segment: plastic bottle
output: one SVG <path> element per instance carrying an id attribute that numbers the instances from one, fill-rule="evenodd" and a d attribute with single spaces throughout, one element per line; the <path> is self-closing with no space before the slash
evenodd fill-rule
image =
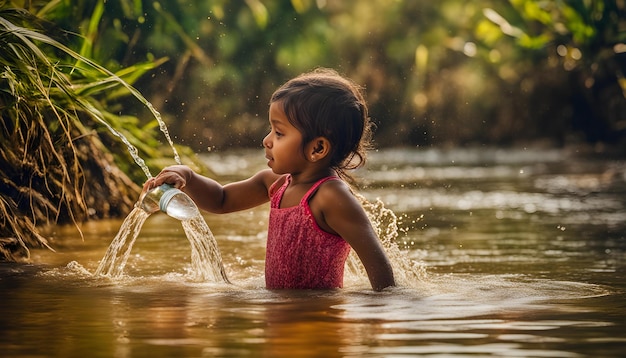
<path id="1" fill-rule="evenodd" d="M 153 213 L 160 210 L 164 212 L 168 215 L 179 220 L 189 220 L 199 214 L 198 209 L 194 202 L 182 191 L 168 184 L 164 184 L 155 188 L 148 192 L 144 193 L 142 198 L 140 198 L 140 207 L 145 211 L 149 213 Z"/>

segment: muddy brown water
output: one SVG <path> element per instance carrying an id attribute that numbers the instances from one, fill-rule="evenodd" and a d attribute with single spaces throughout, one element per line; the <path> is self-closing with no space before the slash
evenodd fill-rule
<path id="1" fill-rule="evenodd" d="M 459 357 L 621 357 L 626 351 L 626 162 L 601 158 L 585 159 L 562 151 L 510 150 L 417 150 L 397 149 L 373 152 L 368 168 L 357 173 L 364 179 L 361 193 L 373 203 L 378 198 L 394 215 L 394 259 L 415 264 L 401 272 L 401 287 L 374 293 L 364 276 L 347 274 L 344 289 L 328 291 L 268 291 L 263 286 L 263 260 L 268 207 L 232 214 L 203 216 L 216 239 L 230 284 L 191 279 L 190 246 L 180 222 L 161 214 L 153 214 L 145 222 L 125 266 L 123 276 L 116 279 L 93 275 L 123 221 L 113 220 L 82 224 L 83 240 L 73 226 L 55 227 L 52 244 L 57 252 L 33 250 L 31 265 L 0 263 L 0 287 L 3 293 L 0 308 L 0 355 L 8 357 L 307 357 L 393 357 L 416 356 Z M 212 153 L 203 157 L 224 182 L 240 178 L 266 166 L 260 151 Z"/>

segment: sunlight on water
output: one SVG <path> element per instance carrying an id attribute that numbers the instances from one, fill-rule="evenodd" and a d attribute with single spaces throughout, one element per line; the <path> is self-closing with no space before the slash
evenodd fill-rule
<path id="1" fill-rule="evenodd" d="M 280 357 L 308 356 L 383 357 L 418 356 L 445 357 L 623 357 L 624 345 L 624 264 L 626 256 L 624 232 L 626 165 L 622 162 L 572 161 L 551 154 L 486 152 L 487 165 L 479 152 L 404 151 L 379 152 L 380 172 L 406 171 L 402 168 L 425 166 L 406 178 L 366 176 L 371 180 L 360 199 L 393 265 L 398 287 L 373 292 L 359 259 L 352 255 L 347 265 L 343 290 L 265 290 L 264 261 L 269 205 L 228 215 L 205 215 L 206 223 L 176 221 L 160 213 L 143 225 L 142 213 L 131 213 L 121 229 L 117 220 L 87 225 L 84 241 L 71 228 L 57 227 L 54 234 L 56 252 L 33 250 L 34 265 L 0 265 L 0 289 L 3 293 L 0 338 L 4 356 L 119 356 L 257 356 Z M 237 180 L 266 165 L 256 150 L 249 156 L 225 154 L 226 161 L 214 156 L 209 163 L 232 164 L 232 169 L 222 165 L 221 179 Z M 468 166 L 467 177 L 457 170 L 432 170 L 428 166 L 449 167 L 461 162 Z M 127 265 L 121 268 L 133 239 L 141 228 Z M 104 251 L 116 252 L 113 258 L 102 259 Z M 232 283 L 226 283 L 222 261 Z M 100 264 L 100 276 L 90 273 Z M 221 250 L 212 241 L 213 232 Z"/>
<path id="2" fill-rule="evenodd" d="M 372 195 L 379 195 L 384 202 L 398 208 L 403 211 L 426 210 L 432 207 L 444 208 L 454 210 L 467 210 L 490 209 L 494 208 L 504 210 L 521 210 L 527 213 L 543 212 L 554 214 L 576 212 L 582 212 L 606 208 L 611 209 L 618 209 L 622 206 L 618 198 L 571 197 L 567 198 L 559 197 L 555 198 L 554 195 L 543 193 L 522 193 L 511 191 L 492 191 L 488 192 L 475 190 L 459 193 L 438 189 L 405 189 L 401 195 L 384 190 L 379 193 L 373 189 Z"/>
<path id="3" fill-rule="evenodd" d="M 375 295 L 352 295 L 349 302 L 333 306 L 343 311 L 344 317 L 353 320 L 388 320 L 387 327 L 398 330 L 440 332 L 442 335 L 451 332 L 465 332 L 478 329 L 492 329 L 514 331 L 525 331 L 548 330 L 565 324 L 561 322 L 532 322 L 524 318 L 528 312 L 538 312 L 555 303 L 608 296 L 611 292 L 605 287 L 598 285 L 574 282 L 536 279 L 531 279 L 522 275 L 474 275 L 452 274 L 450 275 L 432 275 L 415 288 L 399 287 L 382 294 L 384 299 Z M 560 309 L 564 313 L 576 313 L 584 310 L 579 307 L 562 305 Z M 605 322 L 581 322 L 577 321 L 575 325 L 588 325 L 605 326 L 609 324 Z"/>

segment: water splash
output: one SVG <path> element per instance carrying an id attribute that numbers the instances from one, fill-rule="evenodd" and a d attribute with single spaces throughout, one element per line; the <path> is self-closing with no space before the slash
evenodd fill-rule
<path id="1" fill-rule="evenodd" d="M 167 127 L 161 115 L 147 99 L 137 90 L 118 77 L 114 76 L 120 83 L 132 93 L 134 97 L 138 99 L 141 103 L 145 105 L 159 124 L 159 128 L 166 138 L 167 141 L 173 152 L 175 161 L 178 164 L 182 164 L 180 156 L 172 140 Z M 126 145 L 130 155 L 145 173 L 148 179 L 153 178 L 144 160 L 139 156 L 137 148 L 121 133 L 112 127 L 106 120 L 103 114 L 90 104 L 84 103 L 83 105 L 87 107 L 91 113 L 96 114 L 98 121 L 104 125 L 108 130 L 122 141 Z"/>
<path id="2" fill-rule="evenodd" d="M 181 222 L 187 237 L 191 245 L 191 279 L 198 281 L 205 281 L 230 283 L 226 275 L 222 262 L 221 255 L 214 236 L 202 216 L 198 213 L 194 218 L 187 220 Z"/>
<path id="3" fill-rule="evenodd" d="M 191 266 L 188 277 L 193 281 L 230 283 L 227 277 L 222 261 L 221 255 L 215 238 L 201 214 L 198 212 L 192 219 L 181 221 L 184 230 L 191 246 Z M 136 206 L 126 218 L 122 224 L 118 233 L 108 248 L 94 275 L 115 278 L 121 278 L 133 246 L 145 221 L 151 214 Z"/>
<path id="4" fill-rule="evenodd" d="M 126 89 L 147 108 L 159 124 L 159 128 L 166 138 L 173 152 L 175 161 L 178 164 L 182 164 L 181 159 L 175 147 L 165 123 L 161 115 L 147 99 L 134 87 L 112 72 L 94 62 L 87 59 L 81 59 L 95 68 L 108 75 L 110 77 L 102 81 L 105 82 L 116 82 Z M 97 111 L 92 111 L 96 108 L 90 108 L 93 113 L 98 113 L 98 120 L 102 123 L 116 136 L 122 140 L 127 147 L 131 155 L 135 161 L 142 169 L 148 178 L 149 179 L 152 177 L 144 161 L 138 154 L 136 147 L 131 144 L 120 132 L 116 130 L 105 120 L 104 116 Z"/>
<path id="5" fill-rule="evenodd" d="M 129 85 L 127 87 L 133 94 L 140 101 L 147 107 L 159 124 L 159 128 L 164 135 L 172 150 L 174 155 L 174 159 L 177 164 L 182 164 L 180 156 L 171 138 L 166 124 L 161 115 L 148 100 L 143 97 L 138 91 Z M 121 133 L 112 127 L 104 118 L 100 113 L 98 119 L 108 130 L 122 141 L 127 147 L 129 153 L 135 162 L 143 171 L 148 179 L 152 178 L 150 171 L 144 160 L 140 156 L 136 147 Z M 98 113 L 94 106 L 90 109 L 92 113 Z"/>
<path id="6" fill-rule="evenodd" d="M 362 195 L 355 193 L 355 195 L 363 207 L 371 223 L 373 228 L 378 236 L 392 266 L 396 282 L 399 285 L 407 287 L 414 287 L 416 283 L 423 282 L 427 276 L 424 264 L 411 260 L 399 247 L 396 242 L 399 233 L 398 226 L 398 218 L 392 210 L 385 207 L 383 202 L 379 199 L 373 201 L 369 201 Z M 355 252 L 352 250 L 346 262 L 345 271 L 347 277 L 367 277 L 366 272 L 363 266 Z"/>
<path id="7" fill-rule="evenodd" d="M 138 150 L 125 136 L 110 125 L 106 120 L 103 114 L 97 109 L 92 105 L 86 101 L 83 101 L 82 105 L 91 113 L 96 117 L 98 121 L 106 127 L 110 132 L 121 140 L 126 146 L 131 156 L 135 162 L 144 172 L 148 179 L 152 178 L 151 174 L 148 167 L 143 159 L 138 155 Z"/>
<path id="8" fill-rule="evenodd" d="M 136 206 L 125 219 L 120 228 L 116 236 L 108 248 L 95 273 L 96 276 L 105 276 L 113 278 L 118 278 L 122 276 L 124 268 L 137 237 L 144 223 L 150 214 Z M 130 241 L 128 240 L 130 236 Z"/>
<path id="9" fill-rule="evenodd" d="M 175 161 L 178 164 L 182 164 L 181 159 L 170 135 L 167 127 L 161 115 L 147 99 L 135 88 L 114 74 L 110 73 L 115 79 L 117 81 L 123 86 L 150 111 L 154 118 L 158 121 L 160 130 L 164 135 L 173 152 Z M 122 139 L 129 149 L 131 155 L 137 164 L 141 165 L 144 161 L 138 155 L 133 145 L 128 142 L 121 133 L 114 131 L 114 134 Z M 152 177 L 145 163 L 142 169 L 143 169 L 149 179 Z M 113 129 L 105 122 L 105 123 L 110 130 Z"/>
<path id="10" fill-rule="evenodd" d="M 166 138 L 173 152 L 175 161 L 178 164 L 182 164 L 182 161 L 172 140 L 167 127 L 160 114 L 147 99 L 144 103 L 149 109 L 153 115 L 157 120 L 159 124 L 159 128 Z"/>

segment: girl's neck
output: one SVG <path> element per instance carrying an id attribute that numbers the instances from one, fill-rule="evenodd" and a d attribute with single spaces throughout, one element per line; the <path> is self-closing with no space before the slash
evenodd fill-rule
<path id="1" fill-rule="evenodd" d="M 324 169 L 309 172 L 291 173 L 291 185 L 301 185 L 312 184 L 318 181 L 323 178 L 330 176 L 337 175 L 337 174 L 333 169 L 329 168 L 322 168 Z"/>

